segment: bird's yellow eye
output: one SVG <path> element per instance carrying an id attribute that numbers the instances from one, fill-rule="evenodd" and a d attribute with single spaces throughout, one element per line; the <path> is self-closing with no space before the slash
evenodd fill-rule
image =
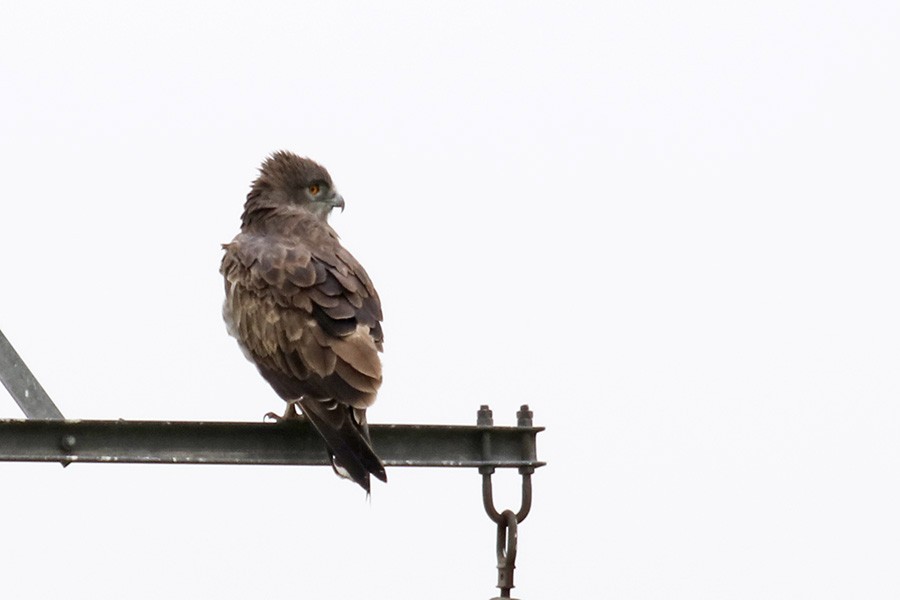
<path id="1" fill-rule="evenodd" d="M 320 186 L 317 184 L 313 184 L 308 187 L 308 189 L 311 195 L 315 196 L 319 194 L 320 190 Z"/>

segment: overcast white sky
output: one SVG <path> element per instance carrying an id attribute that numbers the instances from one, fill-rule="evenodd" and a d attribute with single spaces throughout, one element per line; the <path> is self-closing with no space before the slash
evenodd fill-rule
<path id="1" fill-rule="evenodd" d="M 265 155 L 282 147 L 316 159 L 329 169 L 348 206 L 332 223 L 375 280 L 385 308 L 385 382 L 371 422 L 471 424 L 479 404 L 490 403 L 500 424 L 513 424 L 518 405 L 530 403 L 541 434 L 533 513 L 521 526 L 515 596 L 523 598 L 895 598 L 900 596 L 900 381 L 899 168 L 900 158 L 900 6 L 895 2 L 782 2 L 501 3 L 220 3 L 3 3 L 0 19 L 0 326 L 68 418 L 256 421 L 281 404 L 226 334 L 221 319 L 220 244 L 235 235 L 247 187 Z M 393 469 L 368 504 L 362 491 L 322 468 L 0 464 L 3 598 L 490 598 L 495 592 L 494 526 L 482 512 L 475 471 Z M 501 473 L 498 504 L 517 504 L 517 475 Z M 22 416 L 3 394 L 0 417 Z"/>

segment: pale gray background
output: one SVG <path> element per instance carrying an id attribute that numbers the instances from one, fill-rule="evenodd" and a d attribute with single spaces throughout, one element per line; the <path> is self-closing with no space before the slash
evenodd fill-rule
<path id="1" fill-rule="evenodd" d="M 523 598 L 895 598 L 900 596 L 900 448 L 898 170 L 900 127 L 900 4 L 889 2 L 636 3 L 252 3 L 3 3 L 0 19 L 0 177 L 2 183 L 0 325 L 69 418 L 257 420 L 281 404 L 225 333 L 221 318 L 220 246 L 236 233 L 244 196 L 261 160 L 272 150 L 287 148 L 326 164 L 349 206 L 332 223 L 378 285 L 386 311 L 385 383 L 372 422 L 472 423 L 478 404 L 491 403 L 499 423 L 512 424 L 518 404 L 531 403 L 542 434 L 533 514 L 521 527 L 517 595 Z M 494 593 L 494 529 L 480 508 L 479 476 L 471 471 L 393 469 L 367 505 L 363 492 L 323 468 L 274 468 L 0 464 L 3 598 L 488 598 Z M 507 472 L 498 484 L 501 504 L 517 504 L 517 478 Z M 0 417 L 19 417 L 13 401 L 2 395 Z"/>

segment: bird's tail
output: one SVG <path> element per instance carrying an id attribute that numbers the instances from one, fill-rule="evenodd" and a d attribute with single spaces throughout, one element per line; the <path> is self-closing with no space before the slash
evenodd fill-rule
<path id="1" fill-rule="evenodd" d="M 342 469 L 347 476 L 370 493 L 370 474 L 383 481 L 387 481 L 384 465 L 372 448 L 364 411 L 333 401 L 321 401 L 303 398 L 298 402 L 304 414 L 323 438 L 331 454 L 334 468 L 340 475 Z"/>

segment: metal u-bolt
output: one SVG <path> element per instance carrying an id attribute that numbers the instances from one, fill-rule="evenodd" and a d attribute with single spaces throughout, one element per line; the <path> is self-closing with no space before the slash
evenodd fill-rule
<path id="1" fill-rule="evenodd" d="M 522 477 L 522 488 L 521 503 L 518 511 L 505 510 L 501 513 L 495 507 L 493 497 L 492 476 L 496 468 L 487 464 L 480 467 L 479 471 L 482 476 L 482 499 L 485 510 L 490 519 L 497 524 L 496 552 L 497 556 L 498 581 L 497 586 L 500 590 L 500 597 L 491 600 L 511 599 L 511 590 L 514 586 L 514 575 L 517 546 L 518 525 L 528 516 L 532 503 L 532 484 L 531 477 L 535 467 L 525 466 L 519 468 L 519 472 Z M 533 424 L 533 414 L 525 404 L 517 413 L 517 427 L 531 428 Z M 492 412 L 487 405 L 482 405 L 478 412 L 477 426 L 488 428 L 493 426 Z M 485 463 L 489 463 L 491 459 L 491 449 L 490 430 L 485 430 L 482 437 L 482 458 Z M 527 450 L 530 456 L 534 454 L 533 446 Z"/>
<path id="2" fill-rule="evenodd" d="M 495 471 L 493 466 L 485 465 L 480 467 L 479 471 L 482 476 L 482 492 L 484 508 L 490 519 L 499 525 L 505 519 L 495 507 L 493 500 L 492 476 Z M 532 503 L 532 487 L 531 476 L 534 471 L 534 467 L 526 466 L 519 468 L 519 472 L 522 477 L 522 491 L 520 508 L 515 514 L 517 520 L 520 524 L 526 518 L 530 511 Z M 477 426 L 487 428 L 493 426 L 492 412 L 488 405 L 482 405 L 478 411 Z M 533 421 L 533 414 L 527 405 L 522 405 L 517 413 L 518 427 L 532 427 Z M 485 462 L 491 461 L 491 448 L 490 431 L 484 431 L 482 438 L 482 457 Z"/>
<path id="3" fill-rule="evenodd" d="M 502 514 L 495 508 L 493 500 L 492 480 L 491 477 L 494 471 L 493 467 L 481 467 L 480 470 L 490 469 L 490 472 L 482 471 L 482 490 L 483 502 L 486 513 L 492 521 L 499 524 L 505 520 Z M 513 513 L 520 524 L 529 514 L 532 504 L 532 491 L 531 472 L 526 468 L 521 468 L 520 472 L 522 476 L 522 497 L 520 507 L 518 511 Z"/>

